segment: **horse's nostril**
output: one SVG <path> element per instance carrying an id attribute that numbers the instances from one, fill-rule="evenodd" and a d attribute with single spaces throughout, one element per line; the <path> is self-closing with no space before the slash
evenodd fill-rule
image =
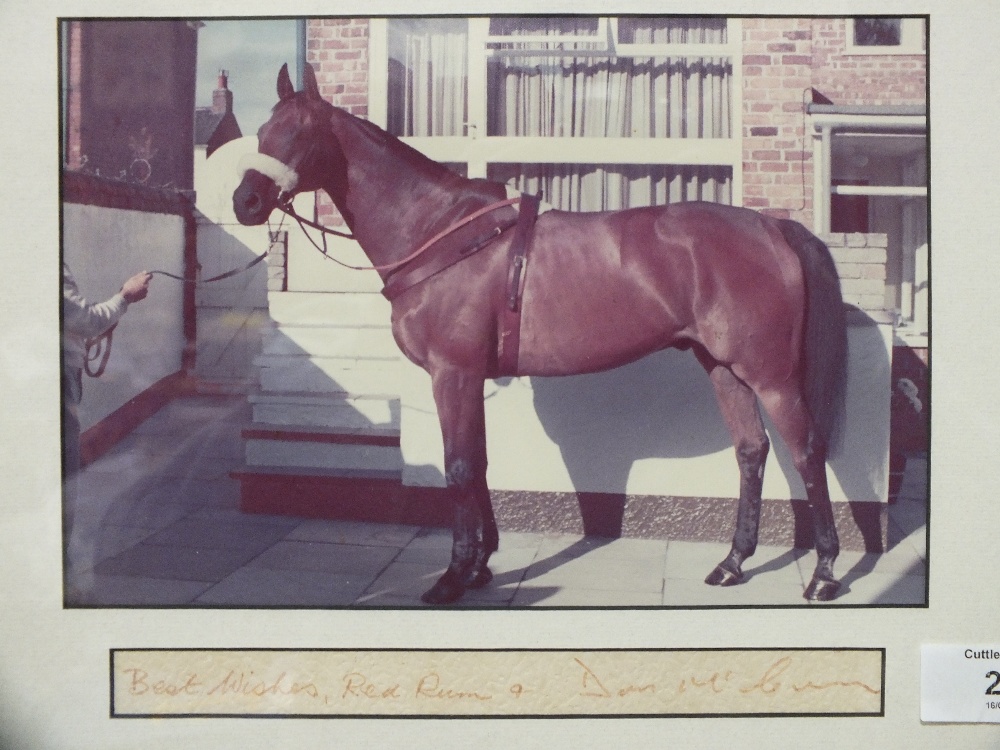
<path id="1" fill-rule="evenodd" d="M 257 193 L 251 193 L 246 199 L 245 204 L 246 208 L 251 211 L 256 211 L 260 209 L 261 205 L 261 199 Z"/>

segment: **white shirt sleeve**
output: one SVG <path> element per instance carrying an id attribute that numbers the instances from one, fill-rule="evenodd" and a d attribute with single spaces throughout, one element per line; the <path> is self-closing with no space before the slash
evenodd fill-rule
<path id="1" fill-rule="evenodd" d="M 127 309 L 128 303 L 120 292 L 103 302 L 94 304 L 88 302 L 81 294 L 67 266 L 63 263 L 63 324 L 65 333 L 86 339 L 99 336 L 117 323 Z"/>

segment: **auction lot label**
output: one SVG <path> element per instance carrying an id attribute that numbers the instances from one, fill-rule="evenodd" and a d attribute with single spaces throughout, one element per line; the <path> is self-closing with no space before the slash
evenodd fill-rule
<path id="1" fill-rule="evenodd" d="M 926 722 L 973 723 L 1000 723 L 1000 644 L 986 645 L 935 645 L 922 645 L 921 654 L 921 719 Z"/>
<path id="2" fill-rule="evenodd" d="M 409 717 L 736 716 L 761 715 L 884 716 L 883 686 L 885 651 L 880 649 L 448 650 L 117 650 L 111 651 L 111 715 L 116 718 L 204 716 L 313 717 Z"/>

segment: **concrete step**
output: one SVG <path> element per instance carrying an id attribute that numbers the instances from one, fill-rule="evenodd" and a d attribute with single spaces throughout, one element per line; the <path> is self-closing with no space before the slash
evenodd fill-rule
<path id="1" fill-rule="evenodd" d="M 402 356 L 389 327 L 365 327 L 361 328 L 279 325 L 268 329 L 263 338 L 261 353 L 270 356 L 284 356 L 307 355 L 325 357 L 346 357 L 384 359 L 397 359 Z"/>
<path id="2" fill-rule="evenodd" d="M 271 292 L 268 297 L 270 318 L 279 325 L 317 325 L 347 327 L 365 326 L 386 327 L 390 324 L 391 304 L 380 294 L 361 292 L 329 293 L 322 292 Z"/>
<path id="3" fill-rule="evenodd" d="M 313 393 L 343 393 L 355 396 L 377 396 L 396 397 L 399 392 L 399 361 L 385 360 L 299 356 L 295 357 L 263 355 L 255 359 L 255 364 L 259 367 L 261 391 L 301 391 Z"/>
<path id="4" fill-rule="evenodd" d="M 282 392 L 256 392 L 249 395 L 254 422 L 274 425 L 335 428 L 340 429 L 357 429 L 369 427 L 400 430 L 400 398 L 353 396 L 343 393 Z"/>
<path id="5" fill-rule="evenodd" d="M 403 460 L 397 436 L 375 436 L 360 434 L 350 434 L 312 433 L 300 431 L 270 431 L 251 428 L 245 432 L 245 461 L 248 466 L 363 471 L 402 472 Z"/>

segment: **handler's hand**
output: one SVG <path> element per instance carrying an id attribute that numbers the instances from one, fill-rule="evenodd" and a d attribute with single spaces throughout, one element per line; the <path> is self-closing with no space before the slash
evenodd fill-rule
<path id="1" fill-rule="evenodd" d="M 144 271 L 128 279 L 122 286 L 121 292 L 127 302 L 131 303 L 139 301 L 143 299 L 147 296 L 150 282 L 152 278 L 152 274 Z"/>

